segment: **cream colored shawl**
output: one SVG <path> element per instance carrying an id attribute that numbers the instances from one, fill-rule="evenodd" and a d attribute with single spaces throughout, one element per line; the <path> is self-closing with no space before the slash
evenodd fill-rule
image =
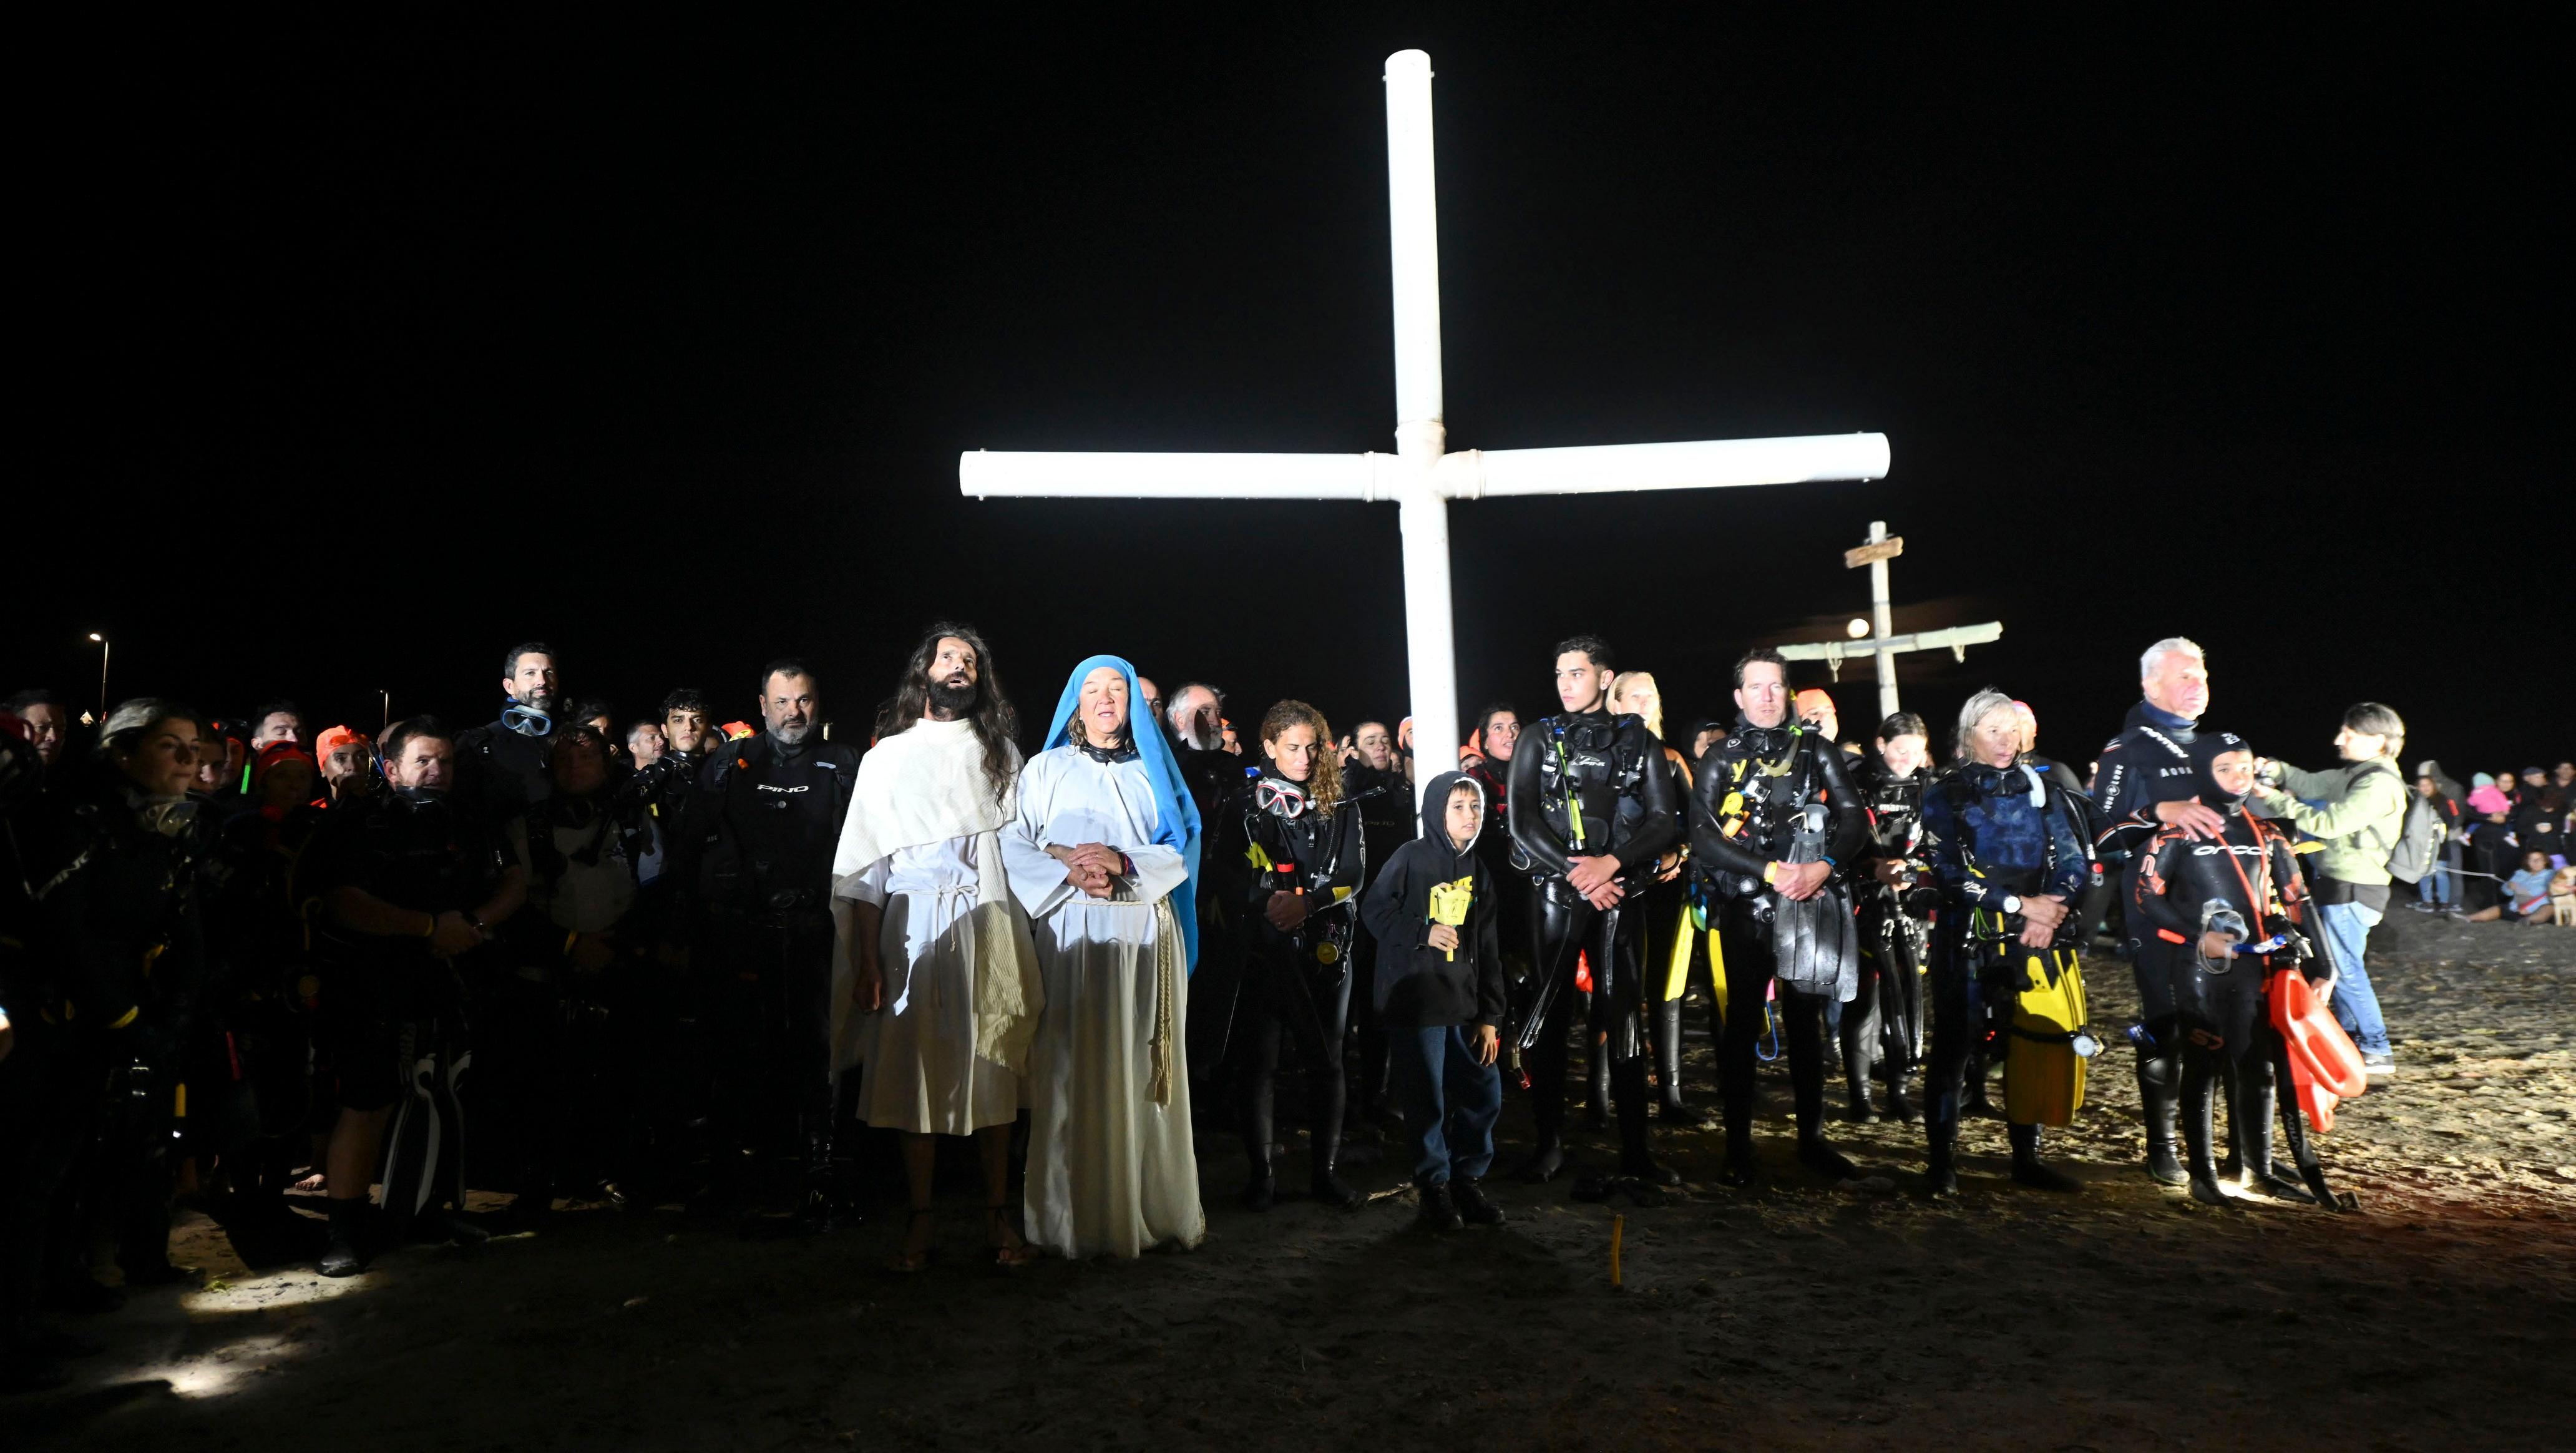
<path id="1" fill-rule="evenodd" d="M 967 934 L 976 1018 L 975 1053 L 1023 1074 L 1044 998 L 1035 948 L 1025 917 L 1009 891 L 998 833 L 1015 815 L 1019 753 L 1010 749 L 1014 784 L 995 795 L 983 773 L 983 750 L 970 722 L 921 721 L 878 742 L 862 757 L 833 867 L 836 897 L 853 898 L 854 880 L 895 851 L 968 837 L 978 882 Z M 856 961 L 843 943 L 835 971 L 836 1007 L 847 1005 Z"/>

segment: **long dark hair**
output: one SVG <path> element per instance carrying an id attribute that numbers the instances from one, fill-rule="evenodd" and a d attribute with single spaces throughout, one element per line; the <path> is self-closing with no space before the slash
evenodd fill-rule
<path id="1" fill-rule="evenodd" d="M 929 705 L 930 671 L 942 639 L 955 638 L 967 644 L 976 653 L 978 701 L 968 719 L 984 753 L 983 771 L 997 799 L 1008 789 L 1012 775 L 1013 738 L 1017 728 L 1016 713 L 1006 695 L 991 652 L 984 639 L 971 625 L 943 620 L 930 625 L 913 651 L 890 704 L 881 714 L 877 734 L 879 740 L 903 732 L 925 717 Z"/>

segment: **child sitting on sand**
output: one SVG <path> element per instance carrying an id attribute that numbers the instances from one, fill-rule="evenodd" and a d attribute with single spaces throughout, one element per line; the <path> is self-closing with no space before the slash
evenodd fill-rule
<path id="1" fill-rule="evenodd" d="M 2505 903 L 2470 914 L 2470 921 L 2491 921 L 2508 917 L 2517 922 L 2534 923 L 2552 914 L 2552 885 L 2558 871 L 2543 852 L 2533 848 L 2523 854 L 2523 870 L 2512 875 L 2506 882 Z"/>

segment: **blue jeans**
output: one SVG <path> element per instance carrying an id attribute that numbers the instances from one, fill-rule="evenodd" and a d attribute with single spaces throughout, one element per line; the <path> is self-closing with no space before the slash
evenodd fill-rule
<path id="1" fill-rule="evenodd" d="M 1476 1180 L 1486 1175 L 1494 1156 L 1493 1129 L 1501 1110 L 1502 1088 L 1497 1067 L 1477 1063 L 1467 1028 L 1459 1026 L 1412 1028 L 1388 1026 L 1387 1039 L 1393 1089 L 1415 1148 L 1414 1178 L 1418 1183 L 1445 1184 L 1453 1178 Z"/>
<path id="2" fill-rule="evenodd" d="M 2457 891 L 2448 855 L 2429 868 L 2417 885 L 2420 900 L 2426 904 L 2439 908 L 2451 906 L 2457 901 Z"/>
<path id="3" fill-rule="evenodd" d="M 2360 1050 L 2367 1054 L 2391 1054 L 2391 1044 L 2380 1006 L 2366 970 L 2366 948 L 2369 931 L 2381 921 L 2381 913 L 2362 904 L 2349 902 L 2320 905 L 2320 926 L 2329 943 L 2338 978 L 2331 1002 L 2334 1013 Z"/>

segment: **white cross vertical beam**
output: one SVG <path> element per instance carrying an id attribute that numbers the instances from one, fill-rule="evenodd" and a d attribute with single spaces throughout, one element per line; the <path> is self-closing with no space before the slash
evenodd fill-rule
<path id="1" fill-rule="evenodd" d="M 1446 752 L 1460 740 L 1456 712 L 1453 599 L 1446 499 L 1433 487 L 1432 470 L 1446 450 L 1439 301 L 1435 166 L 1429 57 L 1410 49 L 1388 56 L 1384 73 L 1388 134 L 1388 167 L 1398 458 L 1412 467 L 1398 494 L 1407 625 L 1408 683 L 1419 781 L 1451 766 Z"/>
<path id="2" fill-rule="evenodd" d="M 1876 669 L 1881 719 L 1895 715 L 1899 709 L 1896 676 L 1896 653 L 1885 644 L 1892 635 L 1892 615 L 1889 556 L 1877 555 L 1870 562 L 1874 632 L 1879 644 L 1876 654 Z M 1871 521 L 1868 544 L 1884 544 L 1888 539 L 1885 521 Z"/>

